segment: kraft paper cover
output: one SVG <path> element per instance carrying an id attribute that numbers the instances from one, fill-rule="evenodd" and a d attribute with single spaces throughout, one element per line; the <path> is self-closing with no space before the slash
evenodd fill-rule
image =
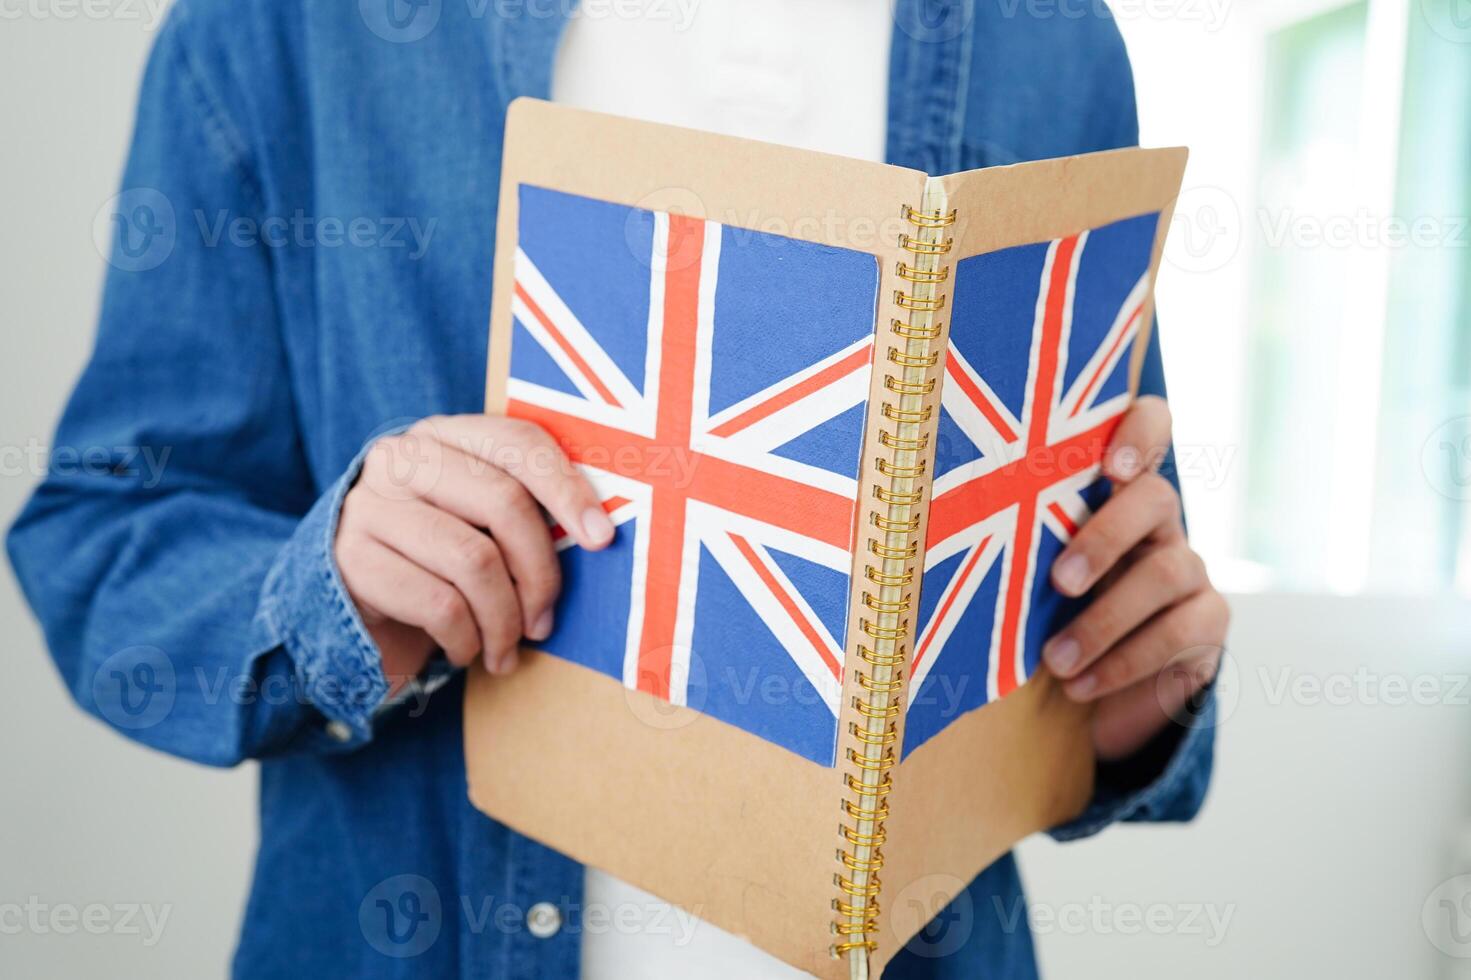
<path id="1" fill-rule="evenodd" d="M 735 720 L 718 696 L 719 672 L 691 681 L 700 650 L 641 652 L 622 669 L 585 662 L 554 633 L 545 650 L 525 649 L 520 669 L 502 678 L 472 669 L 464 709 L 469 797 L 482 812 L 578 860 L 638 886 L 816 976 L 848 977 L 851 964 L 831 956 L 841 822 L 856 685 L 867 536 L 878 506 L 868 488 L 891 481 L 879 468 L 889 324 L 906 316 L 894 300 L 911 284 L 899 276 L 904 206 L 941 198 L 957 212 L 948 262 L 1009 254 L 1060 262 L 1078 233 L 1115 225 L 1120 243 L 1150 222 L 1129 345 L 1116 372 L 1099 361 L 1097 386 L 1126 399 L 1135 388 L 1152 314 L 1150 291 L 1184 164 L 1184 150 L 1126 150 L 933 178 L 916 171 L 564 108 L 522 98 L 509 110 L 498 221 L 485 410 L 543 419 L 511 383 L 513 322 L 536 318 L 552 358 L 516 371 L 583 374 L 545 402 L 548 420 L 575 397 L 626 410 L 638 364 L 619 371 L 578 348 L 577 319 L 555 305 L 584 287 L 563 273 L 554 294 L 546 268 L 584 235 L 624 233 L 631 252 L 665 254 L 662 308 L 671 319 L 682 301 L 674 255 L 691 240 L 719 259 L 720 291 L 690 271 L 689 316 L 750 319 L 770 296 L 763 349 L 821 341 L 795 333 L 813 318 L 872 336 L 815 364 L 857 388 L 862 426 L 851 430 L 854 472 L 813 478 L 824 490 L 774 515 L 752 499 L 787 493 L 787 484 L 750 481 L 715 455 L 696 454 L 681 486 L 698 488 L 700 521 L 723 509 L 764 515 L 732 528 L 700 575 L 713 596 L 694 599 L 695 636 L 760 639 L 753 624 L 773 622 L 775 606 L 756 614 L 716 595 L 722 563 L 750 560 L 752 583 L 803 583 L 807 636 L 837 643 L 834 677 L 814 680 L 834 715 L 828 718 L 789 686 L 742 682 L 749 698 L 768 698 L 757 718 Z M 1093 767 L 1086 710 L 1066 700 L 1048 675 L 1019 662 L 1006 696 L 933 723 L 894 767 L 872 975 L 947 901 L 1020 838 L 1076 816 L 1091 795 Z M 629 602 L 630 580 L 571 565 L 574 609 Z M 751 269 L 832 269 L 825 281 L 771 280 L 771 293 L 742 284 L 742 249 L 759 247 Z M 607 506 L 637 509 L 638 468 L 653 457 L 635 455 L 620 465 Z M 644 362 L 670 392 L 672 359 L 727 356 L 666 334 L 666 363 Z M 603 228 L 545 227 L 522 231 L 522 204 L 550 217 L 584 215 Z M 646 590 L 681 587 L 647 541 Z M 558 437 L 584 451 L 618 426 L 587 427 L 579 420 Z M 783 552 L 784 542 L 808 530 L 821 570 Z M 940 419 L 946 362 L 940 359 L 922 403 Z M 608 624 L 591 615 L 565 628 L 596 646 Z M 763 425 L 762 410 L 737 407 L 727 428 Z M 920 508 L 916 569 L 923 572 L 930 508 Z M 771 371 L 752 340 L 747 374 Z M 787 303 L 809 303 L 801 323 L 784 318 Z M 933 473 L 937 437 L 924 454 Z M 785 524 L 763 540 L 763 522 Z M 632 539 L 636 517 L 618 530 Z M 906 718 L 895 719 L 901 747 Z"/>

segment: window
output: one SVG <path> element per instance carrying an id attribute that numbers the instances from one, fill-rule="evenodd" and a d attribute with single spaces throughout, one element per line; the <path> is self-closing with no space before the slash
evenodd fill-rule
<path id="1" fill-rule="evenodd" d="M 1190 144 L 1193 154 L 1159 282 L 1159 310 L 1192 534 L 1219 583 L 1230 590 L 1283 589 L 1346 593 L 1471 588 L 1471 209 L 1471 3 L 1466 0 L 1237 0 L 1213 20 L 1185 16 L 1191 5 L 1118 9 L 1135 64 L 1145 145 Z"/>

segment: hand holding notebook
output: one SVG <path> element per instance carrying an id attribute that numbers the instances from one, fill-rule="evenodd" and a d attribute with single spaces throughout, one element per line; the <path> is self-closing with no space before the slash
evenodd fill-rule
<path id="1" fill-rule="evenodd" d="M 1152 314 L 1151 287 L 1185 152 L 1131 150 L 942 176 L 520 101 L 508 120 L 495 275 L 486 408 L 543 425 L 594 485 L 619 533 L 604 551 L 561 548 L 564 587 L 553 632 L 511 677 L 475 674 L 466 697 L 466 745 L 471 797 L 486 812 L 553 847 L 649 890 L 819 976 L 873 975 L 949 896 L 1022 835 L 1073 816 L 1088 798 L 1092 769 L 1086 714 L 1038 670 L 1041 645 L 1078 607 L 1048 584 L 1050 563 L 1108 491 L 1098 469 L 1105 445 L 1132 398 Z"/>

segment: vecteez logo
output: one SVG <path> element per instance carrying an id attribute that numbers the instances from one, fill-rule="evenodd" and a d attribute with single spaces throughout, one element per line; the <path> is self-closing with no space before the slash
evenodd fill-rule
<path id="1" fill-rule="evenodd" d="M 914 3 L 897 3 L 894 7 L 895 27 L 906 35 L 922 42 L 941 43 L 955 39 L 967 30 L 974 16 L 974 0 L 919 0 Z"/>
<path id="2" fill-rule="evenodd" d="M 125 189 L 104 203 L 94 218 L 93 235 L 99 254 L 115 268 L 128 272 L 144 272 L 158 267 L 172 254 L 177 240 L 177 227 L 174 209 L 169 199 L 159 190 L 147 187 Z"/>
<path id="3" fill-rule="evenodd" d="M 1471 500 L 1471 416 L 1457 416 L 1446 421 L 1437 427 L 1423 443 L 1421 453 L 1422 472 L 1431 489 L 1449 500 L 1460 501 Z"/>
<path id="4" fill-rule="evenodd" d="M 428 878 L 413 874 L 401 874 L 382 880 L 366 894 L 360 905 L 359 924 L 364 937 L 371 947 L 383 955 L 395 958 L 407 958 L 417 956 L 428 950 L 439 937 L 443 921 L 442 903 L 438 890 Z"/>
<path id="5" fill-rule="evenodd" d="M 1448 41 L 1463 44 L 1471 43 L 1471 0 L 1420 0 L 1419 5 L 1422 16 L 1435 34 Z"/>
<path id="6" fill-rule="evenodd" d="M 151 646 L 135 646 L 118 651 L 101 662 L 93 676 L 92 699 L 98 713 L 106 720 L 118 728 L 130 731 L 146 730 L 162 722 L 173 709 L 177 691 L 176 674 L 171 660 L 162 650 Z"/>
<path id="7" fill-rule="evenodd" d="M 365 25 L 377 36 L 393 43 L 411 43 L 422 39 L 430 34 L 438 24 L 442 11 L 442 0 L 359 0 L 359 11 Z"/>
<path id="8" fill-rule="evenodd" d="M 965 881 L 952 875 L 938 873 L 923 876 L 905 885 L 895 893 L 890 907 L 896 932 L 913 935 L 906 947 L 908 953 L 926 959 L 944 958 L 956 953 L 969 941 L 975 930 L 976 911 Z"/>
<path id="9" fill-rule="evenodd" d="M 1441 882 L 1426 898 L 1421 908 L 1421 924 L 1427 937 L 1435 948 L 1448 957 L 1461 960 L 1471 958 L 1471 874 L 1461 874 Z"/>
<path id="10" fill-rule="evenodd" d="M 1207 185 L 1184 188 L 1176 203 L 1164 252 L 1165 261 L 1177 268 L 1190 273 L 1210 273 L 1220 270 L 1235 258 L 1242 244 L 1244 229 L 1244 221 L 1241 210 L 1234 197 L 1221 188 Z"/>

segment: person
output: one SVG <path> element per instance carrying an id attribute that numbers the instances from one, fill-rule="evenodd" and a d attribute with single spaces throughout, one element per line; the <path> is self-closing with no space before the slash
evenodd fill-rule
<path id="1" fill-rule="evenodd" d="M 781 966 L 707 925 L 685 943 L 591 929 L 591 909 L 629 892 L 475 811 L 465 796 L 459 667 L 515 670 L 520 639 L 544 637 L 552 627 L 559 579 L 542 510 L 590 549 L 615 533 L 575 469 L 516 465 L 557 451 L 532 425 L 481 415 L 502 129 L 509 100 L 529 94 L 878 158 L 935 173 L 1132 145 L 1138 137 L 1130 68 L 1117 28 L 1098 4 L 1067 17 L 993 0 L 898 0 L 865 0 L 747 5 L 708 0 L 697 9 L 655 0 L 617 9 L 523 0 L 496 3 L 177 0 L 156 40 L 142 86 L 95 347 L 54 440 L 100 465 L 52 468 L 8 535 L 9 554 L 63 679 L 80 705 L 144 744 L 213 766 L 260 760 L 260 846 L 233 970 L 238 977 L 486 977 L 779 975 Z M 1226 629 L 1226 609 L 1187 542 L 1168 465 L 1170 415 L 1159 397 L 1142 397 L 1123 421 L 1105 463 L 1116 490 L 1053 568 L 1058 588 L 1093 602 L 1044 652 L 1071 697 L 1096 703 L 1097 792 L 1086 813 L 1052 833 L 1068 840 L 1118 821 L 1186 820 L 1201 806 L 1213 758 L 1209 679 Z M 1036 971 L 1026 922 L 1000 915 L 1023 896 L 1016 863 L 1007 856 L 981 874 L 963 897 L 975 914 L 966 935 L 944 945 L 921 933 L 888 969 L 889 977 L 1032 977 Z M 1151 341 L 1141 390 L 1163 395 L 1159 347 Z"/>

